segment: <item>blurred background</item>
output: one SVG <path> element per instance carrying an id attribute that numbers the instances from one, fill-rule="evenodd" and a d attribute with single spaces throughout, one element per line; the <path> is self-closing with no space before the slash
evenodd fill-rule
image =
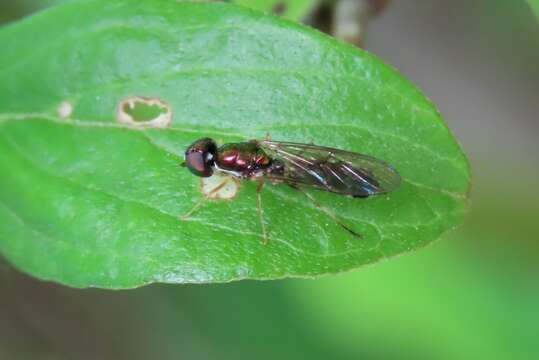
<path id="1" fill-rule="evenodd" d="M 469 156 L 474 174 L 473 208 L 464 226 L 427 248 L 345 274 L 313 280 L 289 280 L 265 282 L 243 282 L 219 285 L 154 285 L 130 291 L 76 290 L 29 278 L 0 260 L 0 359 L 276 359 L 539 359 L 539 25 L 527 2 L 522 0 L 394 0 L 378 17 L 370 19 L 363 42 L 367 49 L 394 66 L 426 92 L 437 105 Z M 0 23 L 6 23 L 60 1 L 56 0 L 0 0 Z"/>

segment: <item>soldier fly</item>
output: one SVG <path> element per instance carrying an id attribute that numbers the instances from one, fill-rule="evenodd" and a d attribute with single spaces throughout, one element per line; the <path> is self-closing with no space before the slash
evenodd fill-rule
<path id="1" fill-rule="evenodd" d="M 364 198 L 393 191 L 399 186 L 401 180 L 397 171 L 388 163 L 367 155 L 333 148 L 307 144 L 266 140 L 254 140 L 236 143 L 228 143 L 218 147 L 213 139 L 203 138 L 191 144 L 185 152 L 185 166 L 195 175 L 201 177 L 209 177 L 217 172 L 227 174 L 236 179 L 256 180 L 260 182 L 257 192 L 258 207 L 264 242 L 268 241 L 263 216 L 260 193 L 265 182 L 286 184 L 304 193 L 308 199 L 346 230 L 356 237 L 362 236 L 345 225 L 331 212 L 319 204 L 312 195 L 304 191 L 304 188 L 312 188 L 357 198 Z M 222 188 L 225 184 L 220 184 L 216 189 Z"/>

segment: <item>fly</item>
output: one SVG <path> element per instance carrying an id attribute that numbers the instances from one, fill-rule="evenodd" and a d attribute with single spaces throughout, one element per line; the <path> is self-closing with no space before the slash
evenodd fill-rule
<path id="1" fill-rule="evenodd" d="M 185 166 L 195 175 L 208 178 L 217 172 L 228 174 L 237 179 L 259 180 L 258 195 L 258 205 L 264 240 L 267 243 L 267 235 L 263 219 L 260 192 L 265 182 L 286 184 L 302 192 L 318 207 L 345 229 L 357 237 L 362 236 L 342 223 L 333 213 L 319 204 L 304 188 L 310 188 L 360 198 L 387 193 L 398 188 L 401 179 L 397 171 L 389 164 L 371 156 L 328 147 L 306 144 L 265 140 L 254 140 L 236 143 L 228 143 L 218 147 L 213 139 L 203 137 L 190 145 L 185 152 Z"/>

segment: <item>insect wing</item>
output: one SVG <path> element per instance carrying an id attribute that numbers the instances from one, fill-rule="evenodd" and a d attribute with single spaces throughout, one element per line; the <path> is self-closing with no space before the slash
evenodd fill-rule
<path id="1" fill-rule="evenodd" d="M 400 176 L 392 166 L 385 162 L 367 155 L 332 148 L 313 145 L 287 142 L 267 141 L 260 141 L 259 144 L 274 161 L 283 163 L 280 171 L 266 173 L 266 177 L 271 180 L 287 182 L 293 184 L 300 184 L 312 186 L 322 190 L 343 194 L 362 197 L 389 192 L 397 188 L 400 183 Z"/>

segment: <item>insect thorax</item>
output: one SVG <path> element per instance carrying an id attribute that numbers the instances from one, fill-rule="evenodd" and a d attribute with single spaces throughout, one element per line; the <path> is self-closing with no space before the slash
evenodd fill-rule
<path id="1" fill-rule="evenodd" d="M 221 146 L 218 150 L 216 161 L 216 167 L 220 170 L 234 174 L 238 176 L 248 177 L 255 176 L 260 171 L 267 168 L 271 165 L 271 159 L 255 142 L 244 142 L 240 143 L 231 143 Z"/>

